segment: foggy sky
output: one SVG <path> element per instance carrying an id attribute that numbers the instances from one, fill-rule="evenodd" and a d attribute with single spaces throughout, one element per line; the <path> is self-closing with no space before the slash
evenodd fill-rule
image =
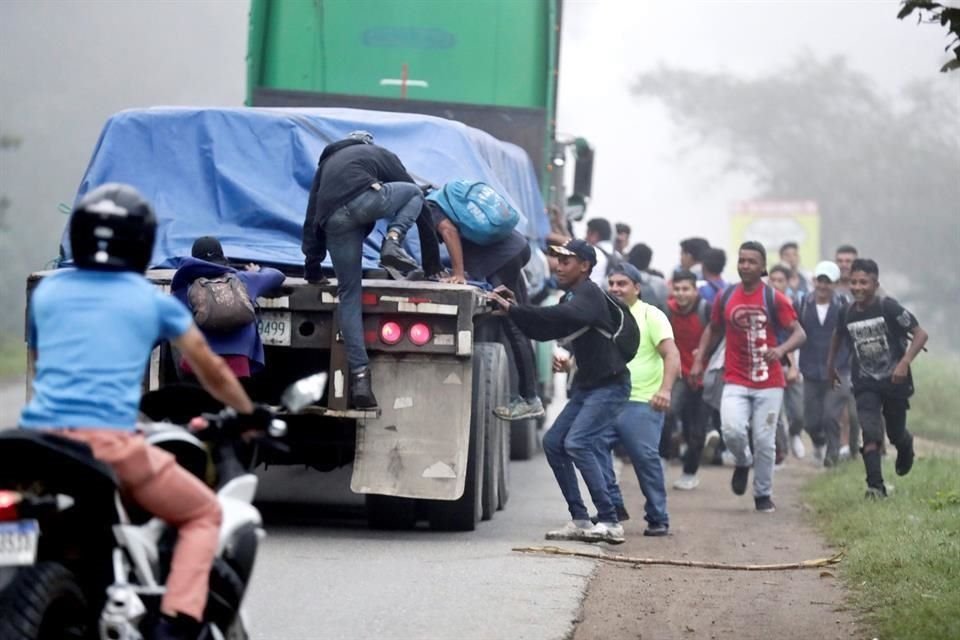
<path id="1" fill-rule="evenodd" d="M 711 182 L 717 160 L 708 153 L 681 163 L 676 160 L 677 135 L 659 104 L 639 102 L 627 93 L 636 74 L 662 63 L 694 69 L 721 70 L 754 75 L 784 64 L 805 49 L 821 56 L 844 54 L 889 94 L 914 78 L 931 78 L 950 84 L 960 102 L 960 71 L 949 77 L 937 72 L 944 59 L 945 31 L 938 26 L 896 20 L 896 1 L 832 2 L 648 2 L 644 1 L 566 2 L 559 97 L 559 129 L 589 138 L 598 150 L 591 215 L 630 223 L 635 229 L 633 241 L 646 240 L 655 250 L 654 265 L 667 270 L 676 263 L 678 239 L 698 234 L 726 247 L 728 214 L 732 203 L 755 195 L 751 183 L 735 175 Z M 0 131 L 20 135 L 24 142 L 16 152 L 0 152 L 0 190 L 14 201 L 9 221 L 19 242 L 5 245 L 7 264 L 22 262 L 38 269 L 55 254 L 66 216 L 56 210 L 59 202 L 71 203 L 101 127 L 110 114 L 125 108 L 159 105 L 241 105 L 244 95 L 248 3 L 243 0 L 91 1 L 5 0 L 0 6 Z"/>

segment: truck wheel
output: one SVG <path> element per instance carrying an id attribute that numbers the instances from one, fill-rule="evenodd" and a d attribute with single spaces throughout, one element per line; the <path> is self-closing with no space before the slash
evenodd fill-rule
<path id="1" fill-rule="evenodd" d="M 502 399 L 502 386 L 507 374 L 505 366 L 506 358 L 502 345 L 489 343 L 476 343 L 474 348 L 471 416 L 470 427 L 470 442 L 464 492 L 457 501 L 429 501 L 428 508 L 431 529 L 446 531 L 472 531 L 484 515 L 484 493 L 487 466 L 486 459 L 487 443 L 486 432 L 488 425 L 498 421 L 493 414 L 493 410 Z M 497 503 L 491 501 L 488 487 L 488 505 Z"/>
<path id="2" fill-rule="evenodd" d="M 533 458 L 536 454 L 538 450 L 537 419 L 530 418 L 526 420 L 518 421 L 511 423 L 510 430 L 510 457 L 514 460 L 528 460 Z"/>
<path id="3" fill-rule="evenodd" d="M 0 595 L 0 638 L 7 640 L 37 640 L 84 639 L 93 631 L 93 617 L 87 610 L 87 601 L 73 573 L 61 564 L 53 562 L 42 562 L 35 565 L 17 570 L 17 574 Z"/>
<path id="4" fill-rule="evenodd" d="M 503 345 L 499 343 L 478 343 L 474 351 L 474 401 L 478 411 L 476 418 L 485 421 L 485 471 L 483 487 L 483 520 L 491 519 L 501 504 L 500 493 L 501 485 L 505 484 L 503 475 L 505 471 L 501 453 L 507 436 L 505 429 L 509 428 L 509 424 L 497 418 L 493 412 L 493 408 L 507 403 L 509 398 L 509 361 Z"/>
<path id="5" fill-rule="evenodd" d="M 501 461 L 498 478 L 499 487 L 497 508 L 500 510 L 504 509 L 508 501 L 509 497 L 510 468 L 511 452 L 511 437 L 509 437 L 509 432 L 501 433 L 501 445 L 498 452 Z M 510 425 L 505 423 L 504 429 L 511 429 Z"/>
<path id="6" fill-rule="evenodd" d="M 407 530 L 412 529 L 416 526 L 417 504 L 415 499 L 373 494 L 367 494 L 365 498 L 369 528 L 380 530 Z"/>

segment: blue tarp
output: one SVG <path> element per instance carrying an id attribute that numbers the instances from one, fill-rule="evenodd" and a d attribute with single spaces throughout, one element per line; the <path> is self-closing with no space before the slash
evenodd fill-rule
<path id="1" fill-rule="evenodd" d="M 79 189 L 77 198 L 105 182 L 123 182 L 135 186 L 156 208 L 159 225 L 153 260 L 154 266 L 175 266 L 179 257 L 189 256 L 193 240 L 202 235 L 218 236 L 230 258 L 285 265 L 302 265 L 301 232 L 308 193 L 319 156 L 325 145 L 345 137 L 351 130 L 364 129 L 374 134 L 376 143 L 396 153 L 416 180 L 437 185 L 459 178 L 486 182 L 505 195 L 524 216 L 517 228 L 540 246 L 550 228 L 533 165 L 521 147 L 501 141 L 484 132 L 450 120 L 430 116 L 344 109 L 188 108 L 151 108 L 125 111 L 111 117 L 105 125 Z M 371 236 L 364 266 L 375 267 L 378 242 Z M 66 233 L 63 240 L 64 255 L 70 256 Z"/>

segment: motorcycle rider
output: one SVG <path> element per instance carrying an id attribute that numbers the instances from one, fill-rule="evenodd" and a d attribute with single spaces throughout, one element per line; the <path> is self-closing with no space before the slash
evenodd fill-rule
<path id="1" fill-rule="evenodd" d="M 20 427 L 32 429 L 47 429 L 90 446 L 93 456 L 111 466 L 123 495 L 179 530 L 158 620 L 151 638 L 198 638 L 207 598 L 209 574 L 218 543 L 221 509 L 212 490 L 176 463 L 174 456 L 148 444 L 135 428 L 142 380 L 152 348 L 161 340 L 170 340 L 180 350 L 207 391 L 240 414 L 254 413 L 254 405 L 226 363 L 211 350 L 186 307 L 177 300 L 160 292 L 143 276 L 152 255 L 157 221 L 149 203 L 131 186 L 113 183 L 100 186 L 83 197 L 74 209 L 68 227 L 75 269 L 63 269 L 43 279 L 34 291 L 30 300 L 28 345 L 36 362 L 32 399 L 22 412 Z"/>

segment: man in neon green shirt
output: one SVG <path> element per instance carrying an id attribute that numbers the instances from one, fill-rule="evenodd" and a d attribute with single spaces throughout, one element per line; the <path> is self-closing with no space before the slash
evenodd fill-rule
<path id="1" fill-rule="evenodd" d="M 608 483 L 610 495 L 618 511 L 624 511 L 623 498 L 613 472 L 611 449 L 614 442 L 619 441 L 629 455 L 645 498 L 645 518 L 648 524 L 644 536 L 663 536 L 668 534 L 669 528 L 664 477 L 659 455 L 659 443 L 664 421 L 664 412 L 669 409 L 673 384 L 680 372 L 680 355 L 674 341 L 673 331 L 667 316 L 657 308 L 639 299 L 642 274 L 629 263 L 622 263 L 614 268 L 608 277 L 609 292 L 627 304 L 639 324 L 641 339 L 637 354 L 628 364 L 631 381 L 631 393 L 628 401 L 598 452 Z"/>

